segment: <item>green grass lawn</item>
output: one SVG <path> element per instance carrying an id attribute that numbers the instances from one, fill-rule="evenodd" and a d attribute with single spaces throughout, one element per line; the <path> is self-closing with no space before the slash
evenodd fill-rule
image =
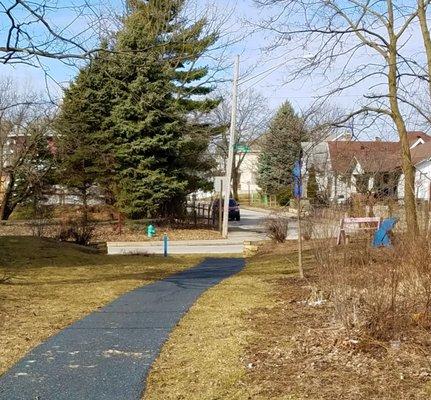
<path id="1" fill-rule="evenodd" d="M 0 279 L 7 276 L 6 283 L 0 283 L 0 375 L 28 351 L 42 341 L 78 319 L 113 300 L 120 295 L 135 288 L 155 281 L 175 272 L 192 266 L 200 261 L 202 257 L 196 256 L 186 256 L 165 258 L 156 256 L 108 256 L 91 249 L 67 243 L 60 243 L 53 240 L 30 237 L 0 237 Z"/>

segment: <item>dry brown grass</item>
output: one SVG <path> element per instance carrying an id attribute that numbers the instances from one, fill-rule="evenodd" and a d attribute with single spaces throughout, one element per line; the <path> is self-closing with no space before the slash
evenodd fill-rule
<path id="1" fill-rule="evenodd" d="M 416 331 L 416 336 L 387 341 L 369 336 L 355 336 L 341 324 L 334 305 L 319 288 L 316 264 L 312 250 L 306 250 L 305 257 L 308 279 L 301 281 L 296 278 L 296 255 L 294 242 L 281 245 L 268 244 L 261 255 L 248 259 L 246 270 L 225 281 L 202 296 L 173 332 L 150 374 L 145 400 L 166 399 L 179 399 L 204 400 L 208 399 L 299 400 L 425 400 L 431 398 L 431 337 L 425 330 Z M 374 260 L 385 259 L 384 251 L 374 255 Z M 425 256 L 418 253 L 414 262 L 423 261 Z M 376 279 L 376 271 L 369 275 L 370 279 Z M 362 256 L 357 252 L 356 256 L 359 260 Z M 378 280 L 375 287 L 383 282 Z"/>
<path id="2" fill-rule="evenodd" d="M 252 329 L 258 334 L 248 348 L 246 361 L 254 366 L 248 373 L 247 383 L 257 389 L 252 399 L 269 399 L 280 400 L 289 399 L 334 400 L 425 400 L 431 397 L 429 352 L 425 353 L 412 343 L 398 347 L 397 343 L 371 351 L 361 347 L 361 342 L 349 337 L 339 326 L 334 325 L 333 310 L 328 303 L 318 307 L 309 305 L 311 287 L 317 283 L 312 277 L 305 283 L 286 276 L 274 284 L 274 295 L 277 300 L 277 306 L 269 313 L 261 314 L 253 320 Z"/>
<path id="3" fill-rule="evenodd" d="M 357 241 L 346 246 L 337 246 L 331 241 L 320 241 L 315 247 L 318 269 L 319 287 L 330 302 L 334 309 L 334 316 L 352 335 L 368 337 L 381 341 L 402 340 L 404 336 L 413 336 L 417 330 L 429 331 L 431 327 L 431 244 L 427 238 L 417 238 L 413 241 L 401 237 L 397 239 L 394 247 L 386 249 L 375 249 L 369 246 L 370 240 Z"/>
<path id="4" fill-rule="evenodd" d="M 280 279 L 274 287 L 274 295 L 278 300 L 277 306 L 269 313 L 254 320 L 254 329 L 262 335 L 250 345 L 248 352 L 249 362 L 255 366 L 249 373 L 249 382 L 261 389 L 254 398 L 261 399 L 366 400 L 423 400 L 431 398 L 431 332 L 430 328 L 431 256 L 429 241 L 419 238 L 412 243 L 401 237 L 393 249 L 371 249 L 369 238 L 352 243 L 348 246 L 333 246 L 333 240 L 316 242 L 317 267 L 305 283 L 291 278 Z"/>
<path id="5" fill-rule="evenodd" d="M 121 234 L 117 232 L 115 223 L 97 223 L 95 227 L 91 241 L 95 242 L 114 241 L 122 242 L 125 241 L 159 241 L 163 239 L 163 234 L 167 233 L 170 240 L 196 240 L 221 239 L 220 232 L 214 230 L 201 228 L 197 229 L 186 229 L 166 227 L 156 227 L 157 231 L 153 238 L 148 238 L 145 224 L 141 225 L 137 224 L 124 227 Z M 12 222 L 4 225 L 0 225 L 0 236 L 32 236 L 35 232 L 31 225 L 21 221 L 19 222 Z M 61 229 L 59 225 L 51 225 L 46 227 L 42 231 L 44 237 L 57 237 Z"/>
<path id="6" fill-rule="evenodd" d="M 0 284 L 0 375 L 29 350 L 42 341 L 78 319 L 132 289 L 164 277 L 174 272 L 191 266 L 199 261 L 199 257 L 172 257 L 165 259 L 161 257 L 126 256 L 106 256 L 82 247 L 29 237 L 0 237 L 0 276 L 6 275 L 12 278 L 5 284 Z"/>
<path id="7" fill-rule="evenodd" d="M 262 255 L 248 260 L 246 268 L 240 273 L 228 279 L 205 293 L 189 311 L 171 335 L 151 371 L 144 400 L 161 399 L 165 400 L 176 399 L 198 400 L 211 399 L 255 399 L 256 387 L 248 381 L 248 371 L 252 368 L 246 359 L 246 347 L 262 334 L 254 329 L 254 320 L 264 315 L 271 314 L 277 300 L 272 294 L 272 282 L 283 276 L 292 274 L 295 267 L 294 260 L 286 258 L 285 250 L 282 256 Z"/>

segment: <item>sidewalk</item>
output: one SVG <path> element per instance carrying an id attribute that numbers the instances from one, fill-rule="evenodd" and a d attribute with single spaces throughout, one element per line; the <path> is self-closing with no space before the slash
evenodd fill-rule
<path id="1" fill-rule="evenodd" d="M 67 328 L 34 349 L 4 375 L 0 379 L 0 400 L 81 400 L 85 399 L 98 400 L 140 400 L 150 367 L 170 333 L 180 319 L 203 292 L 228 277 L 240 271 L 244 265 L 244 260 L 239 258 L 206 259 L 197 266 L 169 277 L 165 279 L 132 291 Z"/>
<path id="2" fill-rule="evenodd" d="M 298 213 L 294 210 L 289 208 L 283 207 L 273 208 L 257 207 L 255 206 L 241 205 L 241 208 L 247 210 L 255 211 L 269 216 L 271 214 L 284 213 L 288 215 L 289 217 L 296 218 L 297 214 Z"/>
<path id="3" fill-rule="evenodd" d="M 228 239 L 196 240 L 168 241 L 168 254 L 242 254 L 244 250 L 244 242 L 255 241 L 261 241 L 267 239 L 265 234 L 253 231 L 249 231 L 245 229 L 232 229 Z M 107 249 L 108 255 L 137 254 L 164 254 L 164 248 L 163 241 L 147 241 L 143 242 L 107 242 Z"/>
<path id="4" fill-rule="evenodd" d="M 216 239 L 214 240 L 200 240 L 178 241 L 168 241 L 168 254 L 242 254 L 244 245 L 243 240 Z M 164 245 L 162 241 L 155 241 L 151 242 L 107 242 L 107 249 L 108 255 L 135 254 L 164 254 Z"/>

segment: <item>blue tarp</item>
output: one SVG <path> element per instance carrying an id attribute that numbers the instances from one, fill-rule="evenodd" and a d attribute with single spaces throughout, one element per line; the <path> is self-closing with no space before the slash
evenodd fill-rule
<path id="1" fill-rule="evenodd" d="M 383 220 L 379 228 L 375 233 L 373 241 L 373 246 L 375 247 L 379 247 L 383 246 L 387 247 L 391 246 L 391 241 L 390 234 L 392 230 L 395 226 L 397 222 L 397 218 L 388 218 L 384 220 Z"/>

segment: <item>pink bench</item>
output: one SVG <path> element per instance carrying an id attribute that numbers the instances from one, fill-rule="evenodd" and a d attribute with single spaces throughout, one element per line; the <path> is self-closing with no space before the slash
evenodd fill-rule
<path id="1" fill-rule="evenodd" d="M 380 228 L 381 221 L 381 217 L 361 217 L 359 218 L 345 217 L 341 219 L 337 241 L 337 245 L 348 243 L 348 236 L 345 231 L 348 229 L 356 231 L 375 231 Z"/>

